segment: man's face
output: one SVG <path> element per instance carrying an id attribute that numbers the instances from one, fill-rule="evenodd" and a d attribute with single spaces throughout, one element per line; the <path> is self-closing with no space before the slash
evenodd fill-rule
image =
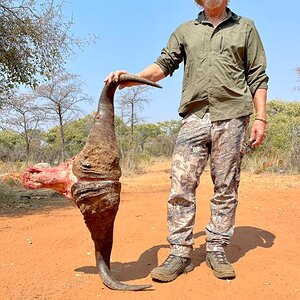
<path id="1" fill-rule="evenodd" d="M 223 6 L 226 6 L 228 1 L 226 0 L 201 0 L 203 1 L 199 1 L 199 2 L 205 10 L 206 9 L 214 9 L 219 8 Z"/>

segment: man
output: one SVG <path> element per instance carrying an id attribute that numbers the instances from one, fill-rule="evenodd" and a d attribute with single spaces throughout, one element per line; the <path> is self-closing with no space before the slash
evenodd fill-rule
<path id="1" fill-rule="evenodd" d="M 173 153 L 171 191 L 168 201 L 168 225 L 169 231 L 168 240 L 171 252 L 163 264 L 156 268 L 150 273 L 153 279 L 165 282 L 174 280 L 179 274 L 193 270 L 191 255 L 194 243 L 193 230 L 195 219 L 196 200 L 195 193 L 201 175 L 210 156 L 211 177 L 214 184 L 214 195 L 210 202 L 211 210 L 211 217 L 206 229 L 206 263 L 212 269 L 215 276 L 222 279 L 233 279 L 236 275 L 233 268 L 226 258 L 225 249 L 233 235 L 238 194 L 241 160 L 247 144 L 246 135 L 250 115 L 252 114 L 254 105 L 256 113 L 250 136 L 250 146 L 257 146 L 262 143 L 266 128 L 266 104 L 268 76 L 266 74 L 266 60 L 263 46 L 253 21 L 236 15 L 228 7 L 229 0 L 196 0 L 195 2 L 204 9 L 195 20 L 184 23 L 175 30 L 155 63 L 149 66 L 137 75 L 156 82 L 173 73 L 178 68 L 180 63 L 184 60 L 184 73 L 182 97 L 178 113 L 183 117 L 182 124 Z M 114 71 L 106 77 L 105 82 L 117 81 L 120 74 L 127 71 Z"/>

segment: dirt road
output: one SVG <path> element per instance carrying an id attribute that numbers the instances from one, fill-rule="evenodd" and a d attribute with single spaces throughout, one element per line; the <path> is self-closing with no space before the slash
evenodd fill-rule
<path id="1" fill-rule="evenodd" d="M 92 241 L 78 209 L 67 199 L 57 199 L 38 212 L 22 214 L 8 215 L 2 214 L 0 218 L 0 299 L 77 299 L 200 299 L 253 300 L 300 299 L 300 250 L 300 215 L 299 211 L 300 189 L 300 176 L 242 174 L 242 182 L 240 188 L 240 200 L 238 208 L 235 234 L 227 251 L 229 261 L 233 263 L 238 277 L 231 281 L 217 280 L 205 263 L 205 243 L 204 228 L 209 218 L 209 200 L 213 194 L 209 174 L 206 170 L 197 193 L 197 216 L 195 228 L 195 249 L 193 255 L 195 270 L 189 274 L 183 275 L 173 282 L 166 284 L 153 282 L 153 290 L 138 292 L 124 292 L 112 291 L 103 286 L 95 267 Z M 151 283 L 150 271 L 164 260 L 168 254 L 166 218 L 166 201 L 169 191 L 169 163 L 155 163 L 146 174 L 131 178 L 122 178 L 122 188 L 121 203 L 115 225 L 115 236 L 112 257 L 112 270 L 119 280 L 134 283 Z"/>

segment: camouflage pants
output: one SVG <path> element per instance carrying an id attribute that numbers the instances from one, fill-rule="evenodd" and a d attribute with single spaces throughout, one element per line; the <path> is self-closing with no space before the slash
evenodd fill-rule
<path id="1" fill-rule="evenodd" d="M 199 184 L 200 178 L 210 155 L 211 176 L 214 186 L 214 195 L 210 203 L 211 213 L 211 217 L 206 229 L 206 247 L 207 251 L 223 251 L 228 244 L 234 230 L 235 216 L 238 199 L 238 188 L 240 177 L 240 169 L 241 163 L 249 120 L 249 116 L 231 120 L 211 122 L 209 113 L 206 113 L 202 119 L 193 114 L 186 117 L 182 120 L 182 125 L 176 143 L 173 155 L 172 168 L 171 192 L 168 201 L 168 226 L 169 230 L 168 241 L 170 243 L 171 253 L 178 256 L 189 257 L 192 251 L 194 242 L 193 229 L 195 221 L 196 203 L 196 189 Z"/>

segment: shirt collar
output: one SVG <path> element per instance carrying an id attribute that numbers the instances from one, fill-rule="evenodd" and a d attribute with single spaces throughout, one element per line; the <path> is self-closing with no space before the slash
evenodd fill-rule
<path id="1" fill-rule="evenodd" d="M 194 23 L 197 25 L 201 23 L 201 24 L 204 23 L 209 22 L 206 18 L 204 10 L 199 13 L 197 18 Z M 223 21 L 231 19 L 236 20 L 240 17 L 238 16 L 234 13 L 228 8 L 226 8 L 227 12 L 227 16 Z"/>

